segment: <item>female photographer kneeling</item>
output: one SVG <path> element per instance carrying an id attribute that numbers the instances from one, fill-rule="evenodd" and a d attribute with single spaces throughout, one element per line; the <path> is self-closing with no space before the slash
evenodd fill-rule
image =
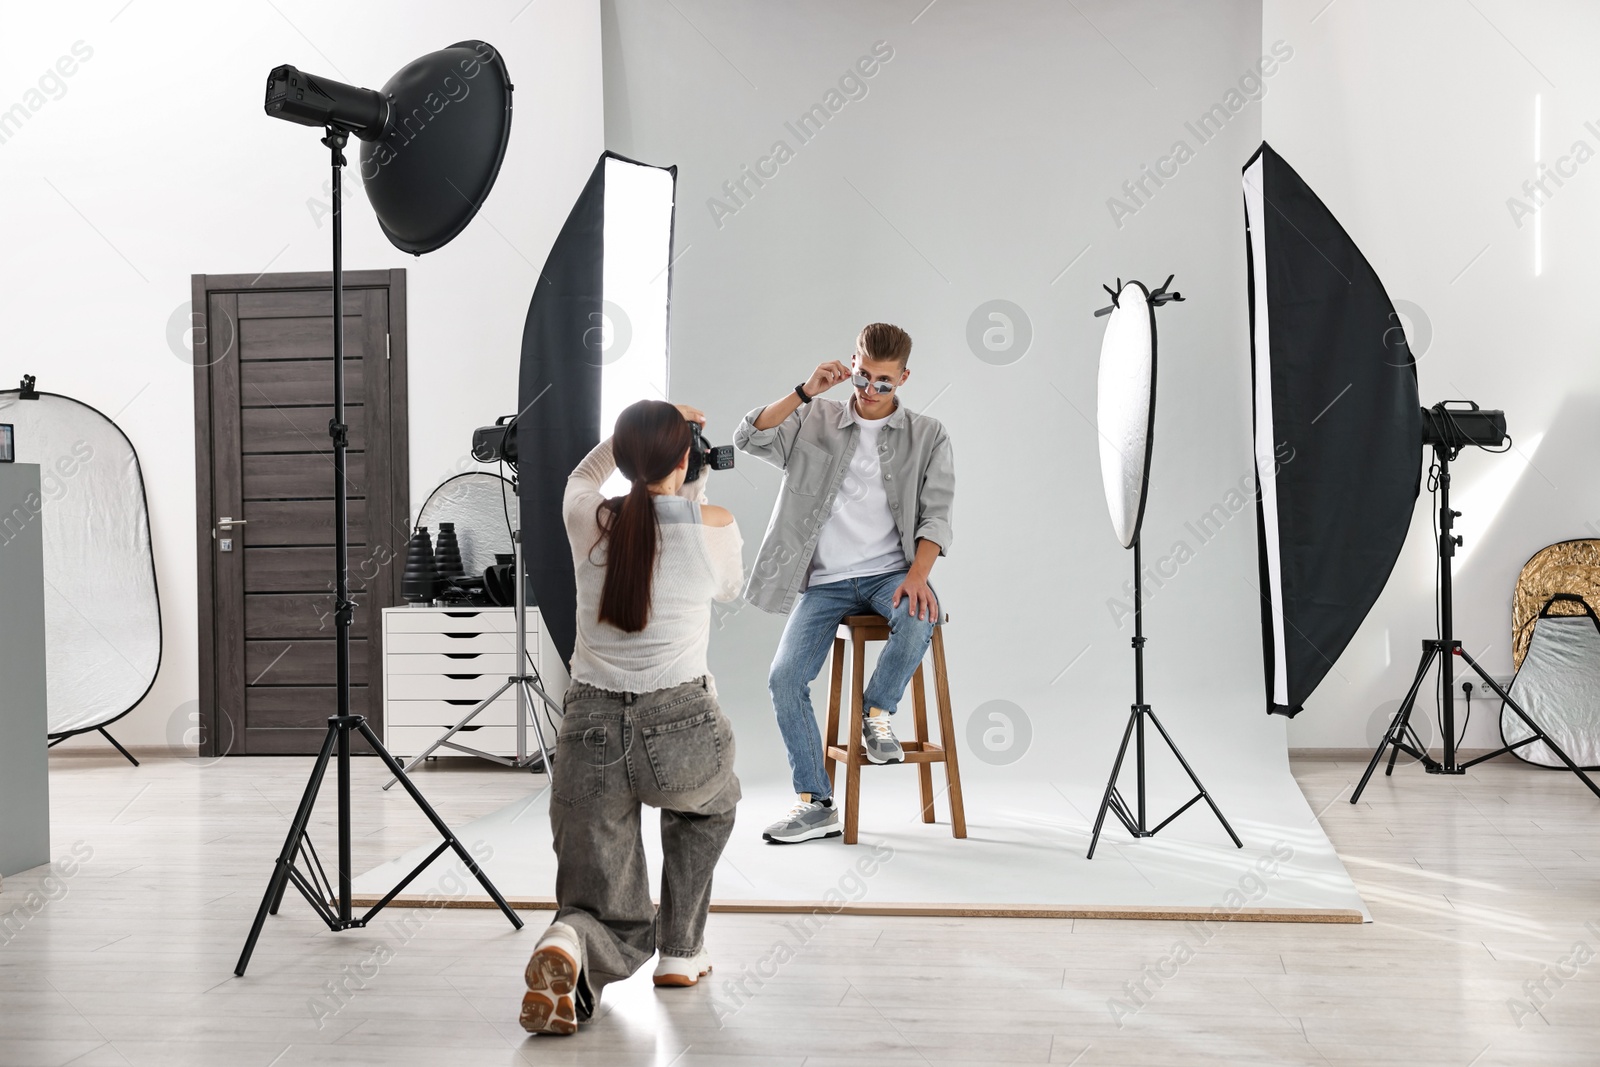
<path id="1" fill-rule="evenodd" d="M 639 401 L 618 416 L 614 437 L 598 445 L 570 475 L 562 507 L 576 574 L 577 633 L 552 779 L 551 819 L 558 862 L 556 916 L 528 961 L 521 1024 L 532 1033 L 570 1034 L 594 1013 L 603 986 L 629 976 L 659 951 L 657 986 L 691 986 L 711 968 L 703 943 L 713 872 L 733 825 L 741 788 L 733 772 L 734 742 L 730 725 L 719 709 L 706 662 L 711 601 L 736 598 L 742 582 L 742 541 L 729 511 L 702 503 L 704 476 L 684 484 L 692 438 L 689 420 L 704 424 L 701 412 L 658 401 Z M 659 913 L 653 904 L 641 836 L 641 803 L 659 808 L 664 856 Z M 599 490 L 614 468 L 632 482 L 626 496 L 606 499 Z"/>

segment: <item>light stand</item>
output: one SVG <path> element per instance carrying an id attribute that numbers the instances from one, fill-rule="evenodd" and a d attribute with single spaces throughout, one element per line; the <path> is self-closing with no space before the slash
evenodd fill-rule
<path id="1" fill-rule="evenodd" d="M 559 716 L 563 710 L 544 690 L 537 673 L 529 673 L 531 665 L 527 654 L 526 589 L 521 531 L 513 531 L 514 569 L 514 606 L 517 673 L 508 677 L 506 682 L 406 765 L 405 769 L 413 769 L 442 746 L 517 769 L 549 771 L 553 761 L 533 712 L 535 696 Z M 510 689 L 515 689 L 517 705 L 517 756 L 508 757 L 486 752 L 455 742 L 450 739 Z M 527 744 L 527 732 L 531 722 L 538 753 L 530 753 Z M 382 788 L 389 789 L 398 778 L 392 778 Z"/>
<path id="2" fill-rule="evenodd" d="M 1144 697 L 1143 654 L 1146 640 L 1142 632 L 1142 587 L 1141 540 L 1136 536 L 1131 546 L 1134 554 L 1134 604 L 1135 634 L 1131 640 L 1135 662 L 1135 699 L 1096 820 L 1087 858 L 1093 859 L 1107 811 L 1112 811 L 1135 839 L 1154 836 L 1198 801 L 1204 799 L 1237 847 L 1242 848 L 1242 842 L 1196 775 Z M 1197 790 L 1196 794 L 1153 828 L 1148 825 L 1146 796 L 1145 727 L 1146 718 L 1152 723 Z M 1136 810 L 1131 810 L 1117 783 L 1131 738 L 1135 742 Z"/>
<path id="3" fill-rule="evenodd" d="M 348 131 L 330 124 L 322 143 L 330 149 L 332 208 L 333 414 L 328 427 L 333 446 L 336 556 L 335 624 L 337 713 L 328 720 L 328 731 L 234 973 L 243 977 L 268 914 L 277 914 L 287 884 L 292 881 L 331 931 L 363 927 L 446 849 L 452 849 L 517 929 L 524 925 L 463 846 L 413 784 L 361 715 L 350 713 L 350 631 L 355 604 L 349 596 L 346 467 L 348 436 L 345 414 L 342 253 L 342 171 Z M 444 840 L 432 853 L 362 917 L 352 916 L 350 745 L 352 731 L 360 734 L 400 781 Z M 335 893 L 306 830 L 322 783 L 335 750 L 337 754 L 339 885 Z M 309 859 L 309 869 L 302 872 L 297 863 L 303 854 Z M 336 896 L 338 911 L 329 901 Z"/>
<path id="4" fill-rule="evenodd" d="M 1461 513 L 1450 508 L 1450 461 L 1459 450 L 1437 442 L 1433 446 L 1438 471 L 1439 503 L 1439 537 L 1437 545 L 1440 613 L 1438 638 L 1422 640 L 1422 654 L 1413 682 L 1349 801 L 1356 804 L 1387 749 L 1389 756 L 1385 774 L 1392 775 L 1400 751 L 1421 762 L 1428 773 L 1458 775 L 1473 766 L 1537 741 L 1543 741 L 1590 790 L 1600 797 L 1600 788 L 1490 675 L 1476 662 L 1453 634 L 1452 559 L 1463 538 L 1452 533 L 1454 521 Z M 1459 656 L 1532 732 L 1532 736 L 1464 762 L 1457 761 L 1457 739 L 1454 719 L 1453 656 Z M 1442 682 L 1441 717 L 1444 750 L 1442 762 L 1433 759 L 1410 722 L 1420 688 L 1437 658 Z"/>

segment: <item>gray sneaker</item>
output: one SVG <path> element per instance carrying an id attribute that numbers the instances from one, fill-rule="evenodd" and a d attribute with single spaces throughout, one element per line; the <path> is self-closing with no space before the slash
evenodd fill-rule
<path id="1" fill-rule="evenodd" d="M 797 843 L 813 839 L 841 836 L 842 832 L 837 807 L 818 801 L 798 800 L 785 817 L 767 827 L 763 834 L 763 838 L 766 842 L 783 844 Z"/>
<path id="2" fill-rule="evenodd" d="M 887 764 L 904 762 L 904 750 L 894 735 L 888 714 L 879 716 L 864 716 L 862 722 L 862 735 L 866 756 L 869 762 L 876 764 Z"/>

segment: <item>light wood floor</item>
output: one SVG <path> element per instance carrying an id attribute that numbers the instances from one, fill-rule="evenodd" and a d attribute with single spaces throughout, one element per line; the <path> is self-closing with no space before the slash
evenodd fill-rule
<path id="1" fill-rule="evenodd" d="M 826 1065 L 901 1063 L 1222 1064 L 1592 1065 L 1600 1062 L 1600 804 L 1570 777 L 1497 762 L 1450 780 L 1412 770 L 1375 783 L 1357 807 L 1346 802 L 1359 765 L 1337 760 L 1295 760 L 1295 772 L 1376 918 L 1369 926 L 1232 924 L 1207 935 L 1179 924 L 1129 921 L 834 917 L 812 932 L 795 932 L 795 916 L 713 915 L 708 936 L 717 968 L 713 986 L 656 993 L 646 972 L 608 991 L 601 1015 L 573 1038 L 528 1038 L 516 1024 L 523 964 L 546 914 L 524 912 L 529 928 L 516 934 L 497 912 L 389 913 L 370 929 L 330 935 L 293 893 L 267 928 L 245 980 L 231 972 L 303 783 L 308 759 L 151 760 L 137 770 L 114 758 L 57 755 L 53 761 L 54 855 L 84 857 L 71 874 L 46 884 L 41 870 L 7 879 L 0 900 L 0 1065 L 179 1065 L 409 1064 Z M 379 793 L 376 763 L 357 760 L 355 861 L 359 871 L 428 838 L 430 829 L 402 795 Z M 459 825 L 522 795 L 528 778 L 478 764 L 425 771 L 418 779 L 446 819 Z M 838 848 L 822 846 L 817 862 L 845 864 Z M 742 977 L 749 997 L 733 997 L 723 984 Z"/>

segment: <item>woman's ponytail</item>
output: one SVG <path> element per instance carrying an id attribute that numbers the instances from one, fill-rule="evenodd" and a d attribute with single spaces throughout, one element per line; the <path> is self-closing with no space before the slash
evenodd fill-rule
<path id="1" fill-rule="evenodd" d="M 691 440 L 689 425 L 677 408 L 662 401 L 644 401 L 629 406 L 619 415 L 613 440 L 613 454 L 619 470 L 631 481 L 629 493 L 602 501 L 597 517 L 606 549 L 605 575 L 599 605 L 599 619 L 629 633 L 642 631 L 648 623 L 654 574 L 660 540 L 659 525 L 649 486 L 667 477 L 683 459 Z"/>

